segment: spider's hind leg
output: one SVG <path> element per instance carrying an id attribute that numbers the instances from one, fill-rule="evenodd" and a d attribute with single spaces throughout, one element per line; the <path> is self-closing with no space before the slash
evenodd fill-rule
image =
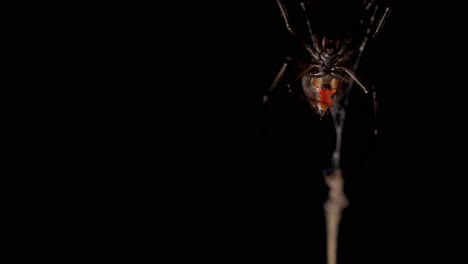
<path id="1" fill-rule="evenodd" d="M 266 94 L 264 94 L 262 99 L 263 103 L 267 103 L 269 100 L 269 98 L 273 92 L 278 86 L 279 83 L 282 79 L 285 73 L 288 66 L 292 61 L 292 58 L 288 56 L 289 57 L 286 57 L 280 69 L 276 75 Z"/>

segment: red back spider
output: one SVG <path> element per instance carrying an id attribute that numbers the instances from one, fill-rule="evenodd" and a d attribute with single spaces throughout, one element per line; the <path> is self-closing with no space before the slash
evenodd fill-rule
<path id="1" fill-rule="evenodd" d="M 293 79 L 288 82 L 288 88 L 291 89 L 295 86 L 297 82 L 300 82 L 299 96 L 303 99 L 309 102 L 310 105 L 321 118 L 330 112 L 330 107 L 348 94 L 350 89 L 355 82 L 365 94 L 370 92 L 359 79 L 355 73 L 357 69 L 363 52 L 369 39 L 374 38 L 378 36 L 391 10 L 387 2 L 382 8 L 381 4 L 384 2 L 377 0 L 364 0 L 362 3 L 362 17 L 360 23 L 363 29 L 364 33 L 359 37 L 359 41 L 348 38 L 343 39 L 337 38 L 330 38 L 326 35 L 320 36 L 314 32 L 308 15 L 310 2 L 299 2 L 303 11 L 308 32 L 308 42 L 300 37 L 292 27 L 290 21 L 286 8 L 281 0 L 276 0 L 281 16 L 284 21 L 286 29 L 303 47 L 309 56 L 308 61 L 303 61 L 287 57 L 283 65 L 269 89 L 268 94 L 265 96 L 264 101 L 268 100 L 268 95 L 277 87 L 283 76 L 288 65 L 294 63 L 298 65 L 300 70 Z"/>
<path id="2" fill-rule="evenodd" d="M 301 7 L 304 14 L 309 37 L 309 41 L 303 40 L 292 27 L 285 6 L 281 0 L 276 0 L 287 31 L 300 43 L 307 53 L 309 58 L 306 62 L 291 57 L 287 57 L 282 67 L 276 76 L 268 92 L 272 92 L 282 79 L 288 65 L 295 63 L 299 66 L 299 70 L 287 85 L 290 91 L 298 87 L 300 97 L 308 102 L 317 115 L 321 118 L 330 113 L 333 120 L 336 136 L 335 149 L 332 156 L 332 167 L 330 171 L 325 173 L 325 182 L 329 188 L 328 197 L 324 205 L 326 222 L 327 244 L 327 264 L 337 264 L 337 252 L 338 228 L 341 216 L 341 211 L 348 206 L 348 201 L 344 191 L 344 183 L 340 163 L 342 131 L 346 112 L 344 108 L 347 104 L 351 87 L 356 83 L 365 94 L 370 92 L 356 76 L 356 72 L 363 52 L 369 39 L 378 37 L 383 25 L 391 11 L 389 3 L 378 0 L 362 0 L 362 10 L 361 27 L 365 29 L 361 36 L 356 39 L 330 38 L 326 35 L 319 36 L 313 32 L 309 17 L 308 4 L 314 4 L 310 2 L 300 2 Z M 269 98 L 265 95 L 264 102 Z M 375 92 L 373 91 L 375 105 Z"/>

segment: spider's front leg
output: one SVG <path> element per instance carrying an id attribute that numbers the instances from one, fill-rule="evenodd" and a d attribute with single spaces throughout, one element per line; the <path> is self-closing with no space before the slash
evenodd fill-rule
<path id="1" fill-rule="evenodd" d="M 315 51 L 311 48 L 311 46 L 307 44 L 304 40 L 295 33 L 290 24 L 288 15 L 285 7 L 281 0 L 276 0 L 277 3 L 280 10 L 281 16 L 283 18 L 287 31 L 292 35 L 302 44 L 309 54 L 310 54 L 314 57 L 318 58 Z M 309 30 L 311 30 L 310 28 L 309 26 Z"/>

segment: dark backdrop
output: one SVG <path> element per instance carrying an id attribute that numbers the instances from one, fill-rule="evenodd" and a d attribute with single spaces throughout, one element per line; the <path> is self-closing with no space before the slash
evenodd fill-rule
<path id="1" fill-rule="evenodd" d="M 325 238 L 322 206 L 327 194 L 321 171 L 328 166 L 334 135 L 329 122 L 318 120 L 307 106 L 288 93 L 280 92 L 266 105 L 261 104 L 261 97 L 270 84 L 285 55 L 297 48 L 285 31 L 274 1 L 242 2 L 119 4 L 20 7 L 33 15 L 35 23 L 17 20 L 26 37 L 19 47 L 33 73 L 21 75 L 9 107 L 12 150 L 5 163 L 13 169 L 5 170 L 4 227 L 2 257 L 6 259 L 69 259 L 186 260 L 242 260 L 325 261 Z M 352 94 L 343 142 L 343 165 L 347 195 L 351 201 L 343 216 L 339 252 L 341 261 L 397 262 L 402 261 L 467 259 L 464 243 L 466 235 L 463 188 L 464 129 L 463 123 L 463 76 L 450 60 L 463 55 L 455 18 L 462 18 L 451 5 L 433 6 L 395 1 L 393 12 L 378 41 L 369 48 L 363 61 L 362 77 L 376 85 L 381 101 L 380 136 L 374 137 L 370 101 L 357 90 Z M 355 20 L 354 2 L 319 4 L 317 19 L 321 31 L 332 30 L 338 34 Z M 448 13 L 449 19 L 439 17 Z"/>

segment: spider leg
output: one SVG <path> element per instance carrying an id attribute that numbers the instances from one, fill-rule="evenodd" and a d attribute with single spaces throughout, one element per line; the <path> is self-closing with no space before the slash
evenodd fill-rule
<path id="1" fill-rule="evenodd" d="M 319 44 L 318 46 L 318 41 L 315 34 L 313 33 L 309 18 L 307 15 L 308 13 L 308 11 L 304 2 L 301 2 L 300 4 L 304 12 L 306 20 L 306 22 L 308 30 L 312 43 L 313 47 L 318 54 L 315 53 L 311 54 L 316 60 L 319 60 L 319 54 L 322 53 L 322 49 L 321 48 Z"/>
<path id="2" fill-rule="evenodd" d="M 311 70 L 315 67 L 321 67 L 312 63 L 311 65 L 309 65 L 300 72 L 297 76 L 292 82 L 288 83 L 287 87 L 290 88 L 291 88 L 293 84 L 299 80 L 304 76 L 309 73 L 311 77 L 322 77 L 326 75 L 326 71 L 325 73 L 321 68 L 319 72 L 315 73 L 310 73 Z"/>
<path id="3" fill-rule="evenodd" d="M 391 12 L 390 1 L 388 1 L 387 5 L 383 13 L 378 20 L 376 28 L 374 28 L 376 21 L 377 14 L 379 10 L 379 5 L 375 3 L 372 13 L 370 17 L 365 36 L 364 37 L 359 48 L 359 53 L 357 58 L 353 67 L 353 71 L 356 71 L 360 61 L 361 56 L 363 52 L 368 41 L 369 37 L 376 38 L 380 33 Z M 372 0 L 366 4 L 365 8 L 366 12 L 369 12 L 376 1 Z M 364 22 L 362 19 L 361 23 L 363 24 Z"/>
<path id="4" fill-rule="evenodd" d="M 276 75 L 266 94 L 263 97 L 263 103 L 269 102 L 268 101 L 270 96 L 274 90 L 278 85 L 284 74 L 288 65 L 292 60 L 291 57 L 288 56 L 284 61 L 282 66 L 279 71 Z"/>
<path id="5" fill-rule="evenodd" d="M 309 73 L 313 77 L 321 77 L 327 74 L 322 70 L 320 66 L 314 64 L 310 64 L 300 72 L 298 76 L 296 77 L 294 81 L 296 81 L 303 77 L 305 75 Z M 320 71 L 316 73 L 310 73 L 310 71 L 315 67 L 319 67 L 320 69 Z"/>
<path id="6" fill-rule="evenodd" d="M 379 9 L 379 5 L 378 5 L 376 0 L 369 0 L 365 2 L 365 13 L 371 13 L 368 25 L 361 43 L 358 50 L 358 54 L 351 70 L 343 67 L 337 67 L 345 71 L 361 88 L 366 94 L 368 91 L 360 81 L 356 77 L 353 72 L 356 72 L 360 62 L 361 57 L 368 41 L 369 37 L 377 37 L 381 30 L 391 11 L 390 4 L 387 5 L 384 12 L 381 16 L 378 21 L 377 27 L 373 30 L 372 30 L 376 21 L 376 17 Z M 349 52 L 340 56 L 339 62 L 347 60 L 353 53 L 349 53 Z M 349 90 L 353 82 L 351 82 L 347 90 Z M 361 24 L 364 24 L 364 20 L 361 20 Z"/>
<path id="7" fill-rule="evenodd" d="M 374 32 L 373 37 L 374 38 L 376 38 L 380 33 L 383 27 L 383 26 L 388 18 L 391 12 L 391 8 L 388 6 L 387 6 L 384 12 L 384 13 L 380 19 L 378 23 L 377 27 Z"/>
<path id="8" fill-rule="evenodd" d="M 305 48 L 308 52 L 310 54 L 315 57 L 315 56 L 311 54 L 315 54 L 312 48 L 301 39 L 294 31 L 291 27 L 291 24 L 290 26 L 288 15 L 284 6 L 281 0 L 276 0 L 277 3 L 281 13 L 281 17 L 283 18 L 287 31 L 295 37 Z"/>
<path id="9" fill-rule="evenodd" d="M 330 75 L 336 79 L 343 81 L 345 80 L 345 78 L 338 74 L 334 72 L 330 72 Z"/>
<path id="10" fill-rule="evenodd" d="M 365 87 L 357 78 L 353 73 L 353 72 L 348 69 L 344 67 L 337 67 L 336 69 L 342 70 L 346 72 L 351 78 L 354 81 L 360 86 L 363 91 L 363 92 L 367 94 L 368 92 L 368 91 Z"/>
<path id="11" fill-rule="evenodd" d="M 339 51 L 338 52 L 338 56 L 342 56 L 347 51 L 348 47 L 348 45 L 353 41 L 349 38 L 347 39 L 341 43 L 341 46 Z"/>
<path id="12" fill-rule="evenodd" d="M 376 136 L 380 133 L 378 123 L 379 115 L 378 117 L 379 109 L 379 102 L 377 96 L 377 94 L 374 88 L 375 87 L 371 87 L 373 88 L 372 97 L 373 95 L 373 101 L 374 119 L 376 124 L 374 126 L 374 135 Z"/>

